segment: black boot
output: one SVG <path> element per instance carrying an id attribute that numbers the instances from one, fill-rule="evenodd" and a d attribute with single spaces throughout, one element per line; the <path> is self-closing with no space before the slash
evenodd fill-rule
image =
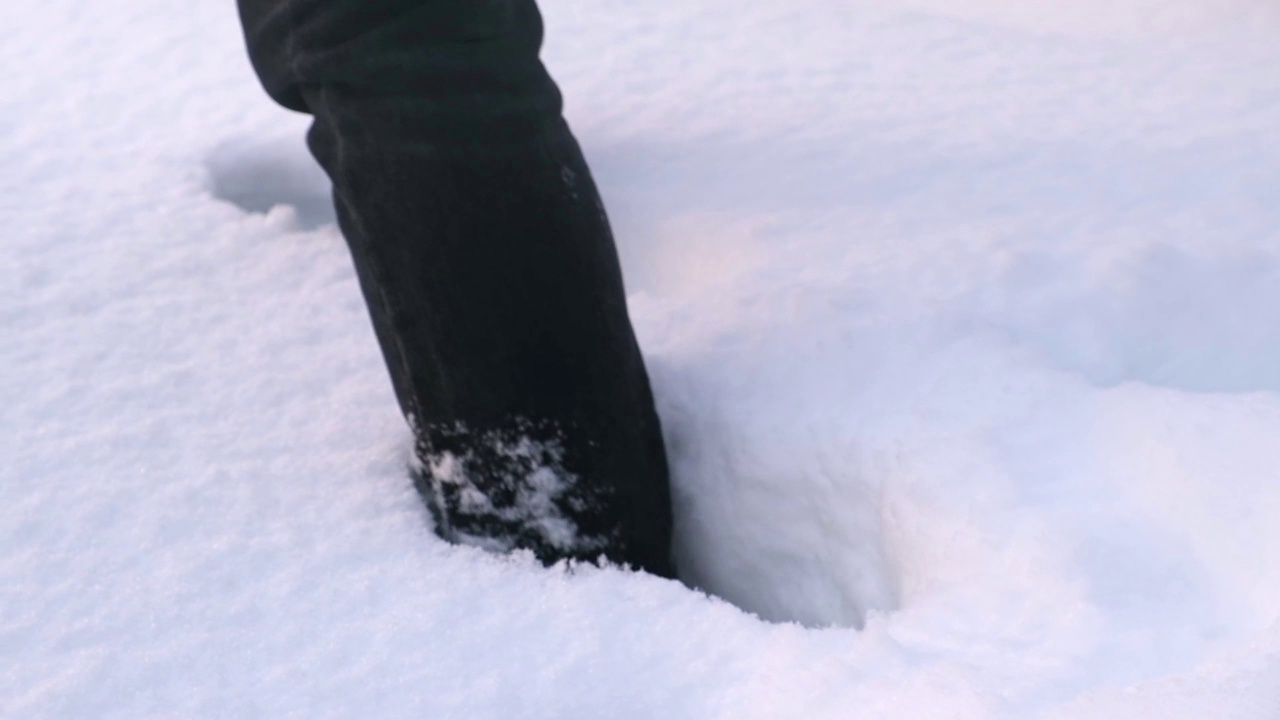
<path id="1" fill-rule="evenodd" d="M 254 62 L 273 96 L 316 117 L 307 140 L 333 182 L 338 215 L 401 406 L 416 435 L 416 478 L 444 538 L 498 549 L 529 548 L 542 560 L 605 558 L 671 577 L 670 544 L 671 519 L 666 460 L 646 373 L 629 323 L 617 257 L 604 210 L 580 150 L 560 116 L 560 97 L 536 57 L 541 29 L 536 10 L 528 0 L 349 0 L 240 1 Z M 368 26 L 352 32 L 356 19 Z"/>

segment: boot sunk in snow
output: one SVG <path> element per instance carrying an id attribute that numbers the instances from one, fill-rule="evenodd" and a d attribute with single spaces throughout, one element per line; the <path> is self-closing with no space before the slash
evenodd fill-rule
<path id="1" fill-rule="evenodd" d="M 415 478 L 445 539 L 498 549 L 529 548 L 542 560 L 606 558 L 670 577 L 670 503 L 666 460 L 647 376 L 628 318 L 616 252 L 602 204 L 582 155 L 562 117 L 560 95 L 538 59 L 542 24 L 532 0 L 239 0 L 252 61 L 270 96 L 288 107 L 314 115 L 308 145 L 333 182 L 335 207 L 400 405 L 415 433 Z"/>

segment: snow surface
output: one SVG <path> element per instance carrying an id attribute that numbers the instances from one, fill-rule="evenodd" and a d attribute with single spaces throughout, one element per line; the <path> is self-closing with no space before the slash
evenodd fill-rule
<path id="1" fill-rule="evenodd" d="M 713 595 L 619 569 L 542 570 L 528 557 L 502 558 L 436 541 L 405 472 L 408 447 L 320 176 L 301 145 L 305 120 L 270 105 L 244 61 L 232 3 L 46 1 L 9 7 L 0 45 L 0 216 L 7 231 L 0 277 L 0 718 L 1280 718 L 1280 74 L 1280 7 L 1271 0 L 546 0 L 548 57 L 612 212 L 675 469 L 679 558 L 685 578 Z"/>

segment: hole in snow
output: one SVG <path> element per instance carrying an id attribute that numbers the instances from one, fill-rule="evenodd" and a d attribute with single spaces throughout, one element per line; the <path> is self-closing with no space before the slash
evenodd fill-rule
<path id="1" fill-rule="evenodd" d="M 282 140 L 270 141 L 237 139 L 221 143 L 210 155 L 206 162 L 211 178 L 210 192 L 216 197 L 231 203 L 250 213 L 265 213 L 277 205 L 291 205 L 296 211 L 298 226 L 307 231 L 336 222 L 330 194 L 330 184 L 322 171 L 300 143 Z"/>
<path id="2" fill-rule="evenodd" d="M 675 554 L 682 581 L 771 622 L 794 622 L 810 627 L 862 627 L 869 612 L 890 612 L 898 608 L 896 573 L 886 545 L 878 476 L 849 437 L 834 425 L 819 428 L 803 420 L 812 408 L 775 406 L 773 414 L 755 406 L 752 399 L 715 390 L 705 376 L 656 363 L 651 365 L 671 461 L 675 520 Z"/>

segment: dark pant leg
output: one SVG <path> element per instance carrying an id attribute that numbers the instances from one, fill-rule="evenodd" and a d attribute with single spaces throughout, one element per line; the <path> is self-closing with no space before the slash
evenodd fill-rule
<path id="1" fill-rule="evenodd" d="M 628 319 L 618 261 L 604 210 L 580 150 L 560 116 L 560 95 L 537 58 L 542 24 L 531 0 L 239 0 L 251 57 L 268 92 L 284 105 L 315 115 L 308 145 L 332 179 L 338 215 L 402 409 L 415 432 L 419 483 L 444 538 L 499 548 L 528 547 L 544 560 L 605 557 L 670 577 L 670 505 L 665 455 L 645 369 Z"/>

